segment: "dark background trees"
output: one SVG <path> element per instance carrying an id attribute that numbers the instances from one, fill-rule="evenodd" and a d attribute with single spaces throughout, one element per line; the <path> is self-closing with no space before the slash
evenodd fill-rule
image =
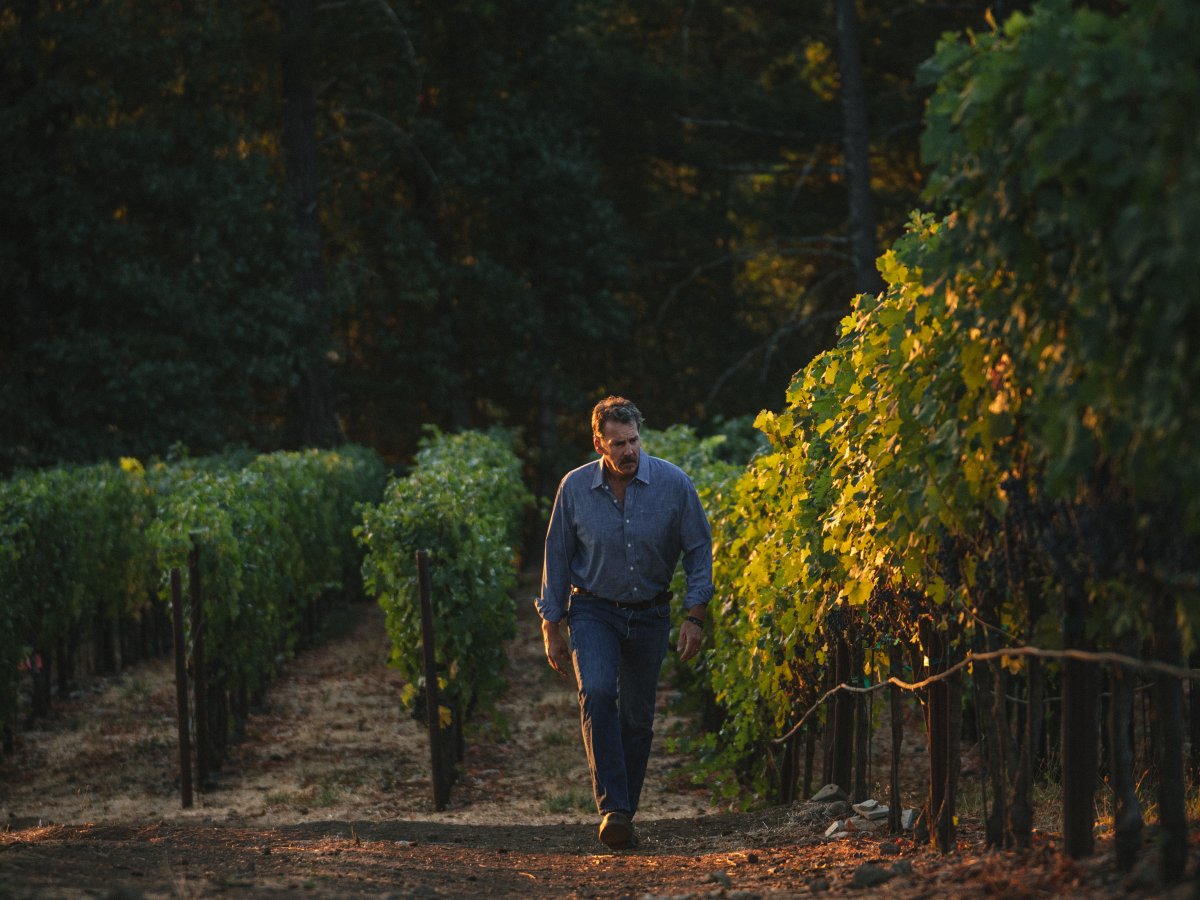
<path id="1" fill-rule="evenodd" d="M 923 101 L 914 74 L 945 29 L 986 28 L 983 3 L 886 2 L 857 8 L 857 48 L 847 45 L 846 3 L 629 0 L 282 0 L 244 3 L 26 2 L 0 5 L 0 305 L 0 468 L 244 443 L 266 448 L 351 439 L 406 459 L 423 426 L 519 426 L 542 489 L 586 447 L 586 408 L 605 391 L 636 397 L 655 425 L 683 421 L 702 426 L 776 405 L 791 373 L 832 342 L 836 322 L 864 282 L 861 247 L 895 238 L 923 186 L 917 144 Z M 844 93 L 840 64 L 860 59 L 862 92 Z M 865 132 L 855 165 L 847 165 L 847 136 Z"/>

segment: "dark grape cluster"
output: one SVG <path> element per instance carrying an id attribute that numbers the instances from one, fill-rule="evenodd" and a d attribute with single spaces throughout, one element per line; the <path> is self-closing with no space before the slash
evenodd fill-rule
<path id="1" fill-rule="evenodd" d="M 935 562 L 936 570 L 951 591 L 957 590 L 962 584 L 962 576 L 961 565 L 963 550 L 961 543 L 956 537 L 944 533 L 940 538 L 935 556 Z"/>
<path id="2" fill-rule="evenodd" d="M 846 609 L 843 605 L 839 604 L 833 607 L 826 615 L 826 630 L 831 635 L 844 635 L 849 630 L 850 624 L 850 617 Z"/>
<path id="3" fill-rule="evenodd" d="M 1023 530 L 1028 530 L 1032 523 L 1033 506 L 1030 497 L 1028 482 L 1023 476 L 1011 474 L 1001 481 L 1000 486 L 1008 502 L 1008 514 L 1012 522 Z"/>

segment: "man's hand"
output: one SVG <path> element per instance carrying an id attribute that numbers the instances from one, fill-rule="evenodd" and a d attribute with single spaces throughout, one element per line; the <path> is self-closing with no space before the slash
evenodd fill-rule
<path id="1" fill-rule="evenodd" d="M 567 677 L 573 670 L 568 643 L 561 633 L 560 625 L 543 620 L 542 625 L 543 640 L 546 656 L 550 665 L 560 676 Z"/>
<path id="2" fill-rule="evenodd" d="M 704 638 L 703 627 L 685 619 L 680 627 L 677 645 L 677 650 L 681 662 L 685 662 L 695 656 L 700 650 Z M 703 620 L 705 609 L 702 605 L 688 610 L 688 616 Z"/>

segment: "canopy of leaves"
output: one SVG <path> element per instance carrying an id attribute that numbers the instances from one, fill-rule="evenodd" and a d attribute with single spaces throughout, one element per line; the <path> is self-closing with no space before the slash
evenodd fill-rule
<path id="1" fill-rule="evenodd" d="M 1186 109 L 1200 99 L 1200 55 L 1169 50 L 1200 39 L 1200 16 L 1191 3 L 1136 2 L 1116 15 L 1049 1 L 986 34 L 944 40 L 924 71 L 934 86 L 922 145 L 933 170 L 927 196 L 937 213 L 914 214 L 907 232 L 879 262 L 888 291 L 857 298 L 836 345 L 795 374 L 782 413 L 763 412 L 758 421 L 773 447 L 753 461 L 716 517 L 719 622 L 708 661 L 712 689 L 730 713 L 718 742 L 725 759 L 767 777 L 758 755 L 815 696 L 813 661 L 823 662 L 830 636 L 860 627 L 876 649 L 917 640 L 922 617 L 969 642 L 994 637 L 1054 646 L 1063 639 L 1059 622 L 1102 643 L 1122 634 L 1145 637 L 1149 618 L 1181 625 L 1185 648 L 1195 644 L 1199 424 L 1192 398 L 1200 387 L 1198 302 L 1185 261 L 1200 238 L 1200 145 Z"/>

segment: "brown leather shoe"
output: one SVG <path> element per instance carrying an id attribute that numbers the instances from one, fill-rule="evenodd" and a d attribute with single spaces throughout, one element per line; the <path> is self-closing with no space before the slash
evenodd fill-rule
<path id="1" fill-rule="evenodd" d="M 615 811 L 604 815 L 599 830 L 599 840 L 611 849 L 623 849 L 637 846 L 638 841 L 629 816 L 623 812 Z"/>

